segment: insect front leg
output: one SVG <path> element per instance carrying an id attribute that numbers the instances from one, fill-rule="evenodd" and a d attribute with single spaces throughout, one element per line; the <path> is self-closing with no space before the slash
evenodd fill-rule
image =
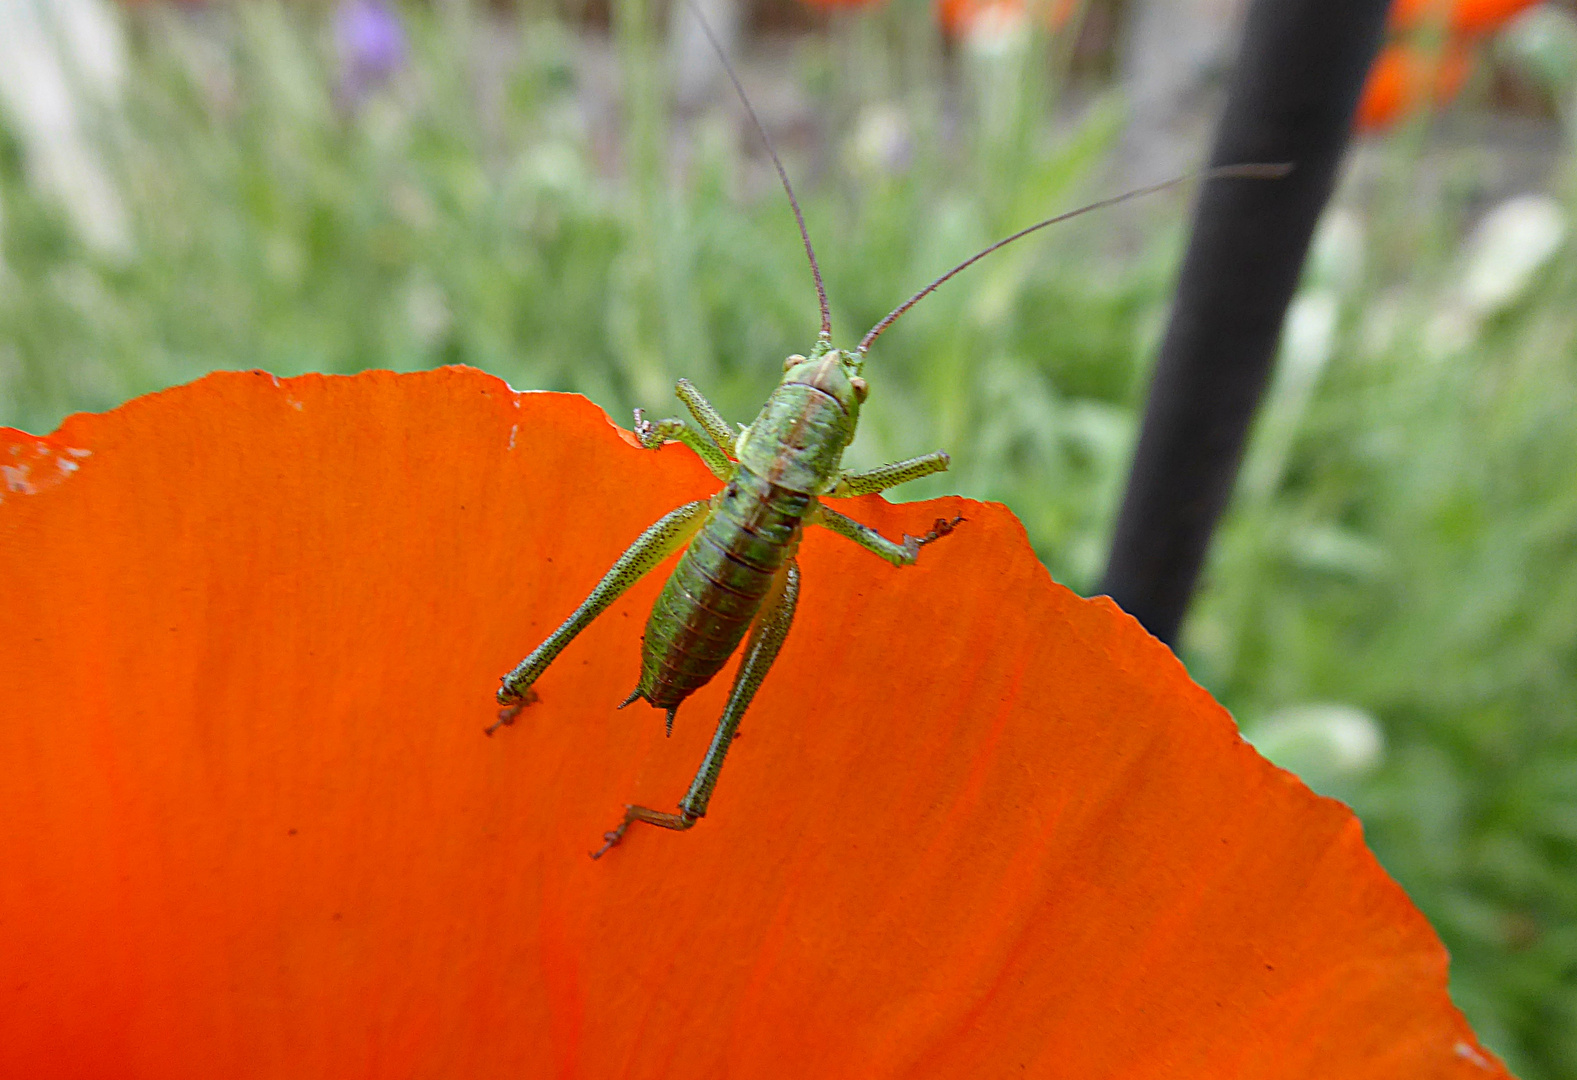
<path id="1" fill-rule="evenodd" d="M 521 709 L 536 698 L 531 686 L 570 641 L 628 589 L 692 537 L 706 520 L 710 500 L 699 500 L 680 507 L 666 515 L 650 527 L 626 550 L 578 608 L 540 645 L 504 677 L 496 698 L 502 707 L 497 722 L 485 730 L 489 736 L 499 727 L 512 724 Z"/>
<path id="2" fill-rule="evenodd" d="M 726 481 L 734 476 L 735 466 L 730 457 L 734 449 L 734 436 L 727 423 L 706 398 L 687 379 L 680 379 L 676 387 L 676 395 L 682 400 L 705 434 L 705 439 L 680 418 L 670 418 L 655 422 L 645 421 L 643 409 L 635 410 L 635 433 L 643 446 L 655 450 L 667 439 L 675 439 L 682 442 L 697 453 L 716 477 Z"/>
<path id="3" fill-rule="evenodd" d="M 875 493 L 947 469 L 950 463 L 949 455 L 943 451 L 936 452 L 898 462 L 881 465 L 869 470 L 843 473 L 828 494 L 835 497 L 857 496 Z"/>
<path id="4" fill-rule="evenodd" d="M 820 525 L 856 543 L 898 567 L 910 565 L 917 561 L 919 548 L 951 533 L 964 519 L 960 517 L 936 520 L 931 530 L 920 537 L 905 535 L 901 544 L 890 540 L 871 528 L 829 508 L 824 504 L 818 504 L 813 515 L 808 519 L 810 523 Z"/>
<path id="5" fill-rule="evenodd" d="M 681 378 L 676 385 L 676 394 L 686 406 L 692 416 L 717 447 L 727 455 L 732 455 L 737 435 L 718 411 L 689 380 Z"/>
<path id="6" fill-rule="evenodd" d="M 630 825 L 638 821 L 675 830 L 688 830 L 705 814 L 722 765 L 746 711 L 777 655 L 792 624 L 799 592 L 800 574 L 797 562 L 791 559 L 778 579 L 775 590 L 753 628 L 727 702 L 706 755 L 677 813 L 661 812 L 638 806 L 628 806 L 623 821 L 604 836 L 605 844 L 591 855 L 597 859 L 620 841 Z"/>

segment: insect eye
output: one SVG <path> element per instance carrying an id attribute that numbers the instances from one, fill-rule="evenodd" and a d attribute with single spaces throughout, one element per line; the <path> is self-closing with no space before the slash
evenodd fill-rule
<path id="1" fill-rule="evenodd" d="M 788 371 L 798 364 L 804 363 L 806 359 L 803 355 L 797 354 L 792 354 L 785 359 L 783 367 L 784 371 Z"/>
<path id="2" fill-rule="evenodd" d="M 866 381 L 860 377 L 855 377 L 851 379 L 851 384 L 858 402 L 863 403 L 868 395 L 868 386 Z"/>

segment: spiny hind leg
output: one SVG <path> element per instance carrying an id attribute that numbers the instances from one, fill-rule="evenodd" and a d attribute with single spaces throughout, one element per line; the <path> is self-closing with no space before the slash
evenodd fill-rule
<path id="1" fill-rule="evenodd" d="M 869 470 L 842 473 L 828 494 L 835 497 L 857 496 L 875 493 L 947 469 L 950 463 L 949 455 L 943 451 L 935 452 L 898 462 L 881 465 Z"/>
<path id="2" fill-rule="evenodd" d="M 799 592 L 800 574 L 796 561 L 790 559 L 774 585 L 775 595 L 770 596 L 752 630 L 728 700 L 706 755 L 676 814 L 627 805 L 623 822 L 604 835 L 604 845 L 591 855 L 597 859 L 621 841 L 629 826 L 637 821 L 679 831 L 689 830 L 705 814 L 725 758 L 745 713 L 777 655 L 792 624 Z"/>
<path id="3" fill-rule="evenodd" d="M 723 480 L 731 479 L 736 469 L 729 455 L 733 452 L 734 436 L 727 423 L 706 398 L 688 380 L 680 379 L 676 387 L 676 394 L 684 403 L 706 436 L 702 437 L 682 419 L 671 418 L 653 422 L 645 420 L 643 410 L 636 409 L 634 431 L 642 445 L 649 449 L 657 449 L 666 439 L 675 439 L 688 446 L 700 456 L 714 475 Z"/>
<path id="4" fill-rule="evenodd" d="M 512 724 L 522 709 L 537 698 L 531 686 L 569 642 L 620 596 L 692 537 L 704 522 L 709 508 L 709 500 L 699 500 L 677 508 L 651 526 L 624 552 L 581 605 L 540 645 L 503 678 L 497 699 L 502 708 L 496 723 L 484 730 L 490 736 L 498 727 Z"/>
<path id="5" fill-rule="evenodd" d="M 887 539 L 876 530 L 831 509 L 824 504 L 819 504 L 810 520 L 814 524 L 820 525 L 856 543 L 898 567 L 910 565 L 916 562 L 920 548 L 950 534 L 964 520 L 961 516 L 950 519 L 940 518 L 935 521 L 931 530 L 919 537 L 905 535 L 901 543 Z"/>

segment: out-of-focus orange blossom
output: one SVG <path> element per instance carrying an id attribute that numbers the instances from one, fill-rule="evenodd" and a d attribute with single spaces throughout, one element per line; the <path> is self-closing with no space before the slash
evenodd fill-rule
<path id="1" fill-rule="evenodd" d="M 1405 42 L 1392 43 L 1384 48 L 1372 66 L 1357 108 L 1355 123 L 1360 130 L 1378 130 L 1387 127 L 1403 116 L 1424 108 L 1437 107 L 1453 100 L 1472 71 L 1477 59 L 1476 51 L 1465 43 L 1453 41 L 1441 47 L 1424 47 Z"/>
<path id="2" fill-rule="evenodd" d="M 1439 107 L 1453 100 L 1475 68 L 1486 37 L 1538 0 L 1394 0 L 1388 14 L 1388 40 L 1372 66 L 1356 111 L 1355 124 L 1359 130 L 1378 131 L 1419 110 Z"/>
<path id="3" fill-rule="evenodd" d="M 1388 28 L 1394 31 L 1407 31 L 1423 29 L 1435 25 L 1442 26 L 1451 36 L 1459 38 L 1481 36 L 1492 32 L 1526 8 L 1535 5 L 1540 0 L 1393 0 L 1388 15 Z"/>
<path id="4" fill-rule="evenodd" d="M 1061 29 L 1077 8 L 1077 0 L 1044 0 L 1040 3 L 1029 0 L 936 0 L 935 7 L 936 19 L 943 30 L 949 37 L 963 37 L 986 24 L 1002 24 L 1020 21 L 1038 16 L 1049 30 Z"/>

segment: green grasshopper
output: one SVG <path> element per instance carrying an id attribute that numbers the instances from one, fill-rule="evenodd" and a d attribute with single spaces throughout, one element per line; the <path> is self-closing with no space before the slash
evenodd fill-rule
<path id="1" fill-rule="evenodd" d="M 705 815 L 723 762 L 748 707 L 776 657 L 792 624 L 801 585 L 796 553 L 805 526 L 825 527 L 900 568 L 916 562 L 921 548 L 951 533 L 964 519 L 937 519 L 928 533 L 895 541 L 829 507 L 822 499 L 872 494 L 947 469 L 950 457 L 941 451 L 855 473 L 842 468 L 841 458 L 853 438 L 868 388 L 862 372 L 869 347 L 881 333 L 926 295 L 976 261 L 1023 236 L 1070 217 L 1181 183 L 1186 176 L 1125 193 L 1039 222 L 993 244 L 925 286 L 874 326 L 852 351 L 832 346 L 830 310 L 814 249 L 788 176 L 723 50 L 699 10 L 695 13 L 772 158 L 799 228 L 820 304 L 821 329 L 811 353 L 786 357 L 780 382 L 753 423 L 737 434 L 691 382 L 681 379 L 675 389 L 700 431 L 677 417 L 651 423 L 636 409 L 634 430 L 643 448 L 656 449 L 672 438 L 691 448 L 725 486 L 715 496 L 674 509 L 638 536 L 577 609 L 501 681 L 499 718 L 485 733 L 514 723 L 522 709 L 537 698 L 532 686 L 570 641 L 638 581 L 681 547 L 685 550 L 655 602 L 644 630 L 640 681 L 619 709 L 640 699 L 665 710 L 669 735 L 680 703 L 717 674 L 749 633 L 729 697 L 701 766 L 675 814 L 629 804 L 620 824 L 606 834 L 594 860 L 616 845 L 634 822 L 687 831 Z M 1208 169 L 1205 176 L 1264 176 L 1264 165 Z"/>

